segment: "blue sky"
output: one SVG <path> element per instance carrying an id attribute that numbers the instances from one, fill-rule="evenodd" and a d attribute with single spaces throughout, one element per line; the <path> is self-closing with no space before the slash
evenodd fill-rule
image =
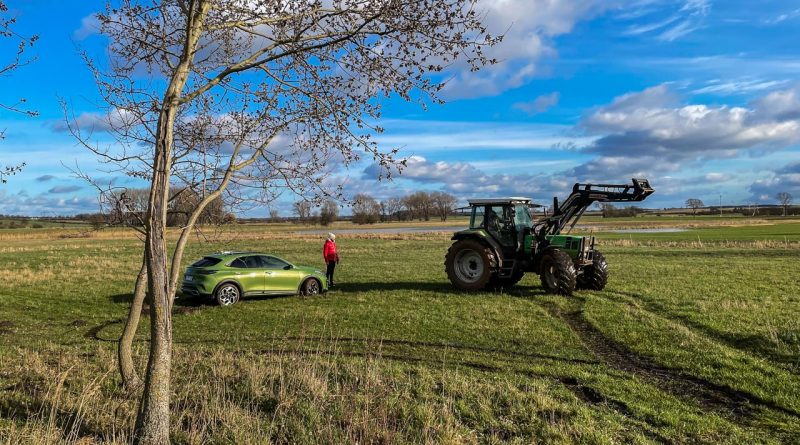
<path id="1" fill-rule="evenodd" d="M 548 203 L 554 193 L 563 196 L 575 181 L 626 181 L 633 176 L 647 176 L 658 191 L 646 203 L 648 207 L 679 206 L 688 198 L 699 198 L 712 205 L 721 197 L 725 204 L 774 203 L 776 193 L 787 190 L 800 200 L 800 27 L 800 1 L 745 1 L 741 0 L 623 1 L 559 0 L 482 0 L 490 29 L 507 32 L 505 42 L 491 51 L 502 63 L 478 73 L 452 71 L 444 93 L 449 103 L 426 110 L 397 100 L 385 104 L 383 125 L 387 131 L 377 138 L 385 148 L 401 147 L 401 154 L 410 158 L 408 168 L 392 182 L 375 183 L 372 167 L 365 161 L 340 168 L 334 179 L 352 193 L 368 190 L 379 199 L 403 195 L 415 190 L 445 190 L 463 199 L 480 196 L 523 195 Z M 58 101 L 64 99 L 76 115 L 97 113 L 98 98 L 92 77 L 77 53 L 80 46 L 101 55 L 103 41 L 92 34 L 92 14 L 104 7 L 101 1 L 8 0 L 8 5 L 18 19 L 17 32 L 41 37 L 31 52 L 38 60 L 0 80 L 0 103 L 13 103 L 22 96 L 41 114 L 34 119 L 0 109 L 0 129 L 5 129 L 5 139 L 0 142 L 0 167 L 26 162 L 25 170 L 0 187 L 0 213 L 39 215 L 67 214 L 96 211 L 98 198 L 90 186 L 74 178 L 67 167 L 75 167 L 99 177 L 113 177 L 63 130 L 63 112 Z M 12 58 L 14 46 L 1 42 L 2 58 Z M 286 215 L 293 197 L 285 196 L 277 206 Z M 254 209 L 247 215 L 262 216 L 267 209 Z"/>

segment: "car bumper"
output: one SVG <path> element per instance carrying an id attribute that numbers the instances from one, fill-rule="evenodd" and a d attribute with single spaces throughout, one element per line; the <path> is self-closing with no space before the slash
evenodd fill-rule
<path id="1" fill-rule="evenodd" d="M 183 282 L 180 291 L 181 294 L 187 296 L 208 296 L 212 293 L 204 287 L 202 283 Z"/>

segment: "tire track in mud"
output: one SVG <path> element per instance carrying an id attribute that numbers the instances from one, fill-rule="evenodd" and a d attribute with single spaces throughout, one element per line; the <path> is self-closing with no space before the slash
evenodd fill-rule
<path id="1" fill-rule="evenodd" d="M 716 412 L 728 417 L 732 416 L 744 420 L 756 417 L 760 409 L 768 409 L 796 418 L 800 417 L 797 412 L 755 395 L 723 385 L 667 367 L 658 364 L 649 358 L 640 355 L 607 337 L 583 317 L 583 300 L 572 298 L 582 306 L 576 310 L 565 311 L 550 303 L 541 304 L 553 317 L 561 319 L 579 338 L 586 348 L 602 362 L 611 368 L 635 375 L 662 390 L 684 400 L 688 398 L 704 409 Z"/>

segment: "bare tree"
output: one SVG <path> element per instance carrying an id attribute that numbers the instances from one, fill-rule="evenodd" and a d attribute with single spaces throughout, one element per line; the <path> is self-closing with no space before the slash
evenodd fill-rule
<path id="1" fill-rule="evenodd" d="M 0 170 L 0 184 L 4 184 L 7 183 L 7 177 L 16 175 L 18 173 L 23 169 L 26 164 L 24 162 L 20 164 L 15 166 L 7 166 Z M 0 137 L 2 137 L 2 133 L 0 133 Z"/>
<path id="2" fill-rule="evenodd" d="M 685 204 L 687 208 L 691 208 L 693 211 L 693 215 L 696 215 L 698 209 L 699 209 L 705 206 L 702 200 L 695 198 L 691 198 L 686 200 Z"/>
<path id="3" fill-rule="evenodd" d="M 353 198 L 352 213 L 352 221 L 357 224 L 373 224 L 379 221 L 381 213 L 381 208 L 379 203 L 372 197 L 366 194 L 360 193 Z"/>
<path id="4" fill-rule="evenodd" d="M 293 204 L 293 208 L 294 212 L 297 216 L 299 221 L 302 223 L 308 222 L 311 217 L 312 207 L 312 203 L 306 200 L 301 200 L 303 201 L 298 201 Z"/>
<path id="5" fill-rule="evenodd" d="M 411 213 L 412 214 L 411 219 L 417 218 L 421 220 L 429 221 L 434 208 L 433 202 L 430 195 L 424 191 L 417 191 L 408 196 L 404 200 L 406 206 Z"/>
<path id="6" fill-rule="evenodd" d="M 783 216 L 787 216 L 787 211 L 793 200 L 793 196 L 788 192 L 779 192 L 776 196 L 776 198 L 783 208 Z"/>
<path id="7" fill-rule="evenodd" d="M 71 122 L 71 129 L 87 148 L 130 175 L 146 178 L 150 185 L 145 227 L 145 252 L 150 311 L 150 353 L 134 435 L 135 444 L 164 444 L 169 442 L 169 405 L 172 346 L 171 311 L 188 235 L 205 207 L 220 195 L 239 204 L 253 200 L 268 201 L 286 190 L 314 199 L 340 193 L 323 185 L 332 165 L 348 164 L 367 152 L 388 175 L 398 165 L 396 150 L 385 152 L 369 136 L 382 130 L 370 124 L 380 117 L 380 102 L 372 99 L 392 94 L 421 103 L 438 100 L 436 94 L 442 85 L 430 74 L 443 70 L 461 56 L 473 70 L 489 62 L 480 49 L 499 40 L 486 34 L 472 0 L 422 0 L 411 2 L 392 0 L 343 0 L 334 2 L 266 0 L 255 4 L 245 0 L 120 0 L 98 15 L 101 33 L 108 38 L 111 63 L 102 71 L 86 56 L 107 106 L 107 119 L 117 139 L 116 149 L 100 147 Z M 202 199 L 180 232 L 171 261 L 167 255 L 166 224 L 170 186 L 196 188 Z"/>
<path id="8" fill-rule="evenodd" d="M 339 206 L 336 201 L 328 199 L 324 202 L 320 211 L 319 218 L 320 225 L 327 226 L 336 221 L 338 217 L 339 210 Z"/>
<path id="9" fill-rule="evenodd" d="M 381 203 L 389 221 L 394 217 L 397 217 L 399 220 L 399 214 L 403 208 L 402 200 L 398 198 L 390 198 L 385 200 Z"/>
<path id="10" fill-rule="evenodd" d="M 281 218 L 280 219 L 280 214 L 279 210 L 273 208 L 269 210 L 270 220 L 272 222 L 279 222 Z"/>
<path id="11" fill-rule="evenodd" d="M 36 35 L 29 37 L 22 36 L 13 29 L 16 22 L 16 17 L 9 15 L 9 10 L 4 0 L 0 0 L 0 39 L 10 39 L 16 41 L 16 50 L 12 58 L 3 65 L 0 65 L 0 77 L 5 77 L 9 75 L 14 71 L 30 62 L 30 60 L 25 58 L 25 53 L 26 49 L 34 45 L 38 38 Z M 25 98 L 20 98 L 14 103 L 0 103 L 0 109 L 13 112 L 20 113 L 33 117 L 37 116 L 38 112 L 24 108 L 27 102 Z M 26 163 L 23 162 L 16 165 L 4 166 L 0 171 L 0 184 L 7 184 L 7 177 L 12 176 L 18 173 L 25 167 Z M 4 139 L 5 135 L 5 130 L 0 128 L 0 140 Z"/>
<path id="12" fill-rule="evenodd" d="M 429 195 L 435 212 L 439 216 L 442 221 L 446 221 L 449 215 L 453 210 L 457 201 L 454 195 L 444 192 L 439 191 L 437 192 L 433 192 Z"/>

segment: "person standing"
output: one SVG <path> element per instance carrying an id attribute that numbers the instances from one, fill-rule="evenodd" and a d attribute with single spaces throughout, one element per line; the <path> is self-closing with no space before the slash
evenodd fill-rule
<path id="1" fill-rule="evenodd" d="M 339 262 L 339 257 L 335 241 L 335 234 L 331 233 L 328 233 L 328 237 L 325 242 L 323 249 L 323 256 L 327 266 L 326 274 L 326 278 L 328 282 L 328 286 L 330 287 L 334 286 L 334 272 L 336 264 Z"/>

